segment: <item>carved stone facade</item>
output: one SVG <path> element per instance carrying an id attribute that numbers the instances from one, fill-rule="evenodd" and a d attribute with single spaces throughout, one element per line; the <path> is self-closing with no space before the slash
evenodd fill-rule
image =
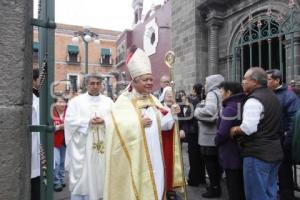
<path id="1" fill-rule="evenodd" d="M 233 50 L 238 38 L 241 25 L 249 20 L 249 16 L 261 15 L 265 15 L 269 9 L 277 16 L 281 16 L 286 17 L 290 10 L 290 4 L 294 2 L 294 9 L 299 11 L 299 0 L 229 0 L 172 0 L 172 48 L 177 56 L 175 66 L 176 81 L 177 89 L 183 89 L 190 91 L 193 84 L 197 82 L 204 82 L 206 76 L 216 73 L 219 73 L 225 76 L 227 80 L 233 80 L 235 76 L 233 66 Z M 299 69 L 300 65 L 299 61 L 299 35 L 297 32 L 294 36 L 294 55 L 290 54 L 289 46 L 285 44 L 289 43 L 288 38 L 284 41 L 285 54 L 286 60 L 284 68 L 286 72 L 286 77 L 288 81 L 295 77 L 296 81 L 299 77 Z M 294 63 L 293 71 L 291 68 L 291 59 L 288 57 L 293 57 Z M 300 20 L 299 15 L 295 15 L 295 23 Z M 257 56 L 255 51 L 252 56 Z M 238 68 L 236 73 L 241 72 Z M 242 78 L 238 75 L 238 79 Z M 274 49 L 275 45 L 271 47 Z M 240 57 L 237 60 L 239 61 Z"/>

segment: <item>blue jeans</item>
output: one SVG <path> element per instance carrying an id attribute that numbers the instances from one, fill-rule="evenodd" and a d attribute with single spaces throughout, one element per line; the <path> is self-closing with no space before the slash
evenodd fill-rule
<path id="1" fill-rule="evenodd" d="M 65 159 L 66 147 L 62 147 L 58 148 L 54 147 L 54 185 L 61 185 L 64 181 L 65 171 L 64 167 Z"/>
<path id="2" fill-rule="evenodd" d="M 245 157 L 243 160 L 243 169 L 244 183 L 246 199 L 249 200 L 277 200 L 277 181 L 278 169 L 281 162 L 267 162 L 257 159 L 253 157 Z"/>

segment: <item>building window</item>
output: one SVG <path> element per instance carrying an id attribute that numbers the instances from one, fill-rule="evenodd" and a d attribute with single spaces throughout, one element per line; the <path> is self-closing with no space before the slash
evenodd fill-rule
<path id="1" fill-rule="evenodd" d="M 69 58 L 68 62 L 70 62 L 74 63 L 78 62 L 77 58 L 78 60 L 78 54 L 69 54 Z"/>
<path id="2" fill-rule="evenodd" d="M 116 61 L 116 65 L 118 65 L 123 62 L 125 61 L 125 53 L 126 49 L 125 44 L 125 40 L 121 42 L 121 43 L 117 48 L 117 54 Z"/>
<path id="3" fill-rule="evenodd" d="M 68 45 L 67 48 L 68 53 L 67 56 L 67 62 L 72 63 L 80 63 L 80 59 L 78 55 L 79 51 L 79 50 L 78 46 L 74 45 Z"/>
<path id="4" fill-rule="evenodd" d="M 114 64 L 112 62 L 111 53 L 111 49 L 107 48 L 103 48 L 101 49 L 101 53 L 100 64 L 103 65 L 110 65 Z"/>
<path id="5" fill-rule="evenodd" d="M 152 20 L 147 24 L 146 23 L 143 39 L 143 45 L 145 52 L 148 56 L 152 55 L 156 53 L 156 49 L 158 45 L 158 25 L 155 20 L 155 18 Z"/>
<path id="6" fill-rule="evenodd" d="M 79 84 L 79 75 L 77 74 L 69 74 L 68 73 L 67 78 L 68 81 L 66 90 L 68 91 L 72 91 L 77 92 Z"/>

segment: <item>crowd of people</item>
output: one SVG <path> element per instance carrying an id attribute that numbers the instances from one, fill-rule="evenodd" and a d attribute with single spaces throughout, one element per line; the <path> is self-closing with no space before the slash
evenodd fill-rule
<path id="1" fill-rule="evenodd" d="M 186 184 L 193 187 L 207 185 L 203 198 L 215 198 L 221 196 L 222 190 L 220 182 L 225 173 L 227 192 L 230 200 L 276 200 L 278 193 L 281 200 L 295 199 L 292 164 L 299 161 L 299 154 L 292 152 L 299 152 L 300 132 L 298 135 L 300 115 L 300 101 L 292 86 L 284 85 L 282 72 L 276 69 L 267 71 L 258 67 L 252 67 L 244 75 L 242 83 L 229 81 L 219 74 L 207 76 L 204 84 L 198 83 L 193 86 L 190 94 L 182 90 L 174 94 L 169 76 L 165 75 L 160 78 L 161 89 L 153 92 L 153 79 L 149 57 L 141 49 L 132 48 L 126 61 L 132 81 L 115 102 L 101 94 L 101 77 L 96 74 L 90 74 L 85 78 L 87 91 L 67 101 L 61 96 L 57 96 L 53 109 L 54 139 L 54 191 L 59 192 L 66 186 L 64 179 L 66 170 L 69 175 L 68 187 L 71 193 L 71 200 L 93 200 L 172 199 L 178 199 L 178 194 L 186 198 Z M 39 133 L 32 133 L 32 173 L 31 177 L 32 199 L 39 199 Z M 32 124 L 39 124 L 38 115 L 38 89 L 39 80 L 38 70 L 33 71 L 33 107 Z M 189 171 L 187 181 L 184 175 L 181 151 L 181 143 L 185 141 L 188 145 Z"/>

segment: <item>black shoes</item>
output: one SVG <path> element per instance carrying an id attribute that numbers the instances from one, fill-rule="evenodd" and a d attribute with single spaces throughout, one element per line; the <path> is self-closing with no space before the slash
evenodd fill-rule
<path id="1" fill-rule="evenodd" d="M 63 190 L 63 186 L 60 184 L 54 184 L 54 187 L 53 188 L 55 192 L 61 192 Z"/>
<path id="2" fill-rule="evenodd" d="M 216 198 L 221 196 L 221 190 L 220 186 L 216 186 L 212 187 L 209 187 L 207 188 L 207 192 L 203 193 L 202 196 L 202 197 L 207 198 Z"/>
<path id="3" fill-rule="evenodd" d="M 187 181 L 188 185 L 194 187 L 198 187 L 199 185 L 199 183 L 192 182 L 189 178 Z"/>
<path id="4" fill-rule="evenodd" d="M 167 200 L 177 200 L 177 197 L 176 192 L 172 191 L 168 191 L 166 194 Z"/>
<path id="5" fill-rule="evenodd" d="M 189 179 L 187 180 L 188 186 L 195 187 L 197 187 L 201 184 L 206 184 L 206 181 L 205 180 L 198 182 L 191 181 L 191 179 Z"/>

